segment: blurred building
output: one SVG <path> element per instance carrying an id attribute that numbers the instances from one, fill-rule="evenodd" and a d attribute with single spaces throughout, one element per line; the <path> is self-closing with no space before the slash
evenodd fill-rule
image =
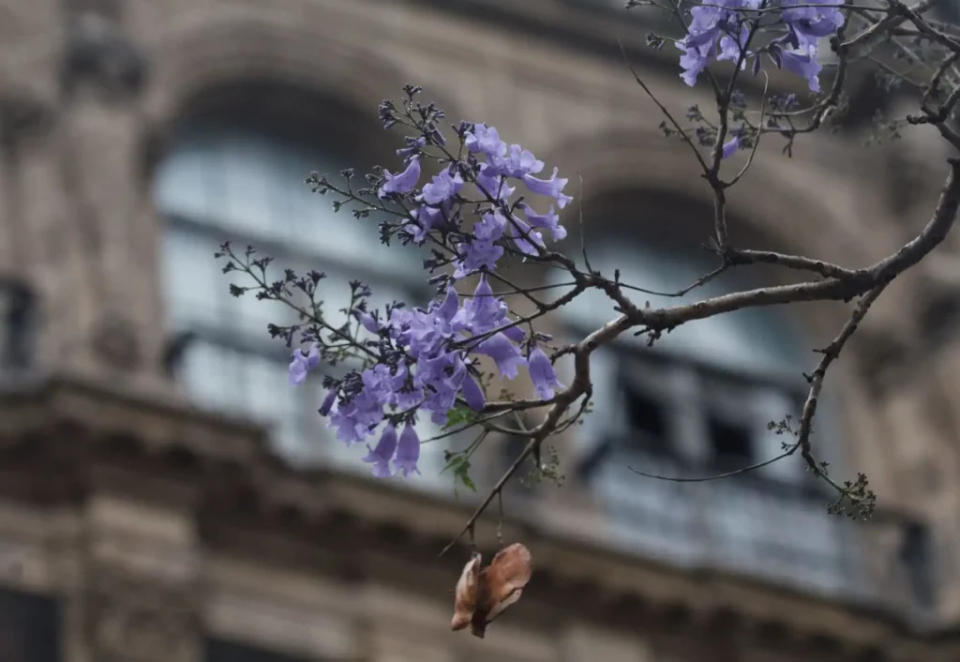
<path id="1" fill-rule="evenodd" d="M 320 268 L 330 276 L 329 304 L 336 306 L 347 278 L 363 277 L 383 299 L 426 297 L 415 253 L 378 247 L 375 228 L 337 215 L 302 183 L 306 173 L 391 162 L 400 137 L 380 132 L 375 105 L 410 81 L 424 86 L 451 118 L 489 122 L 566 174 L 583 206 L 583 228 L 570 213 L 570 251 L 583 239 L 593 263 L 651 289 L 678 290 L 712 266 L 699 242 L 708 235 L 711 203 L 686 150 L 661 136 L 658 113 L 632 82 L 617 43 L 667 104 L 677 109 L 710 100 L 678 83 L 675 53 L 646 47 L 651 14 L 625 13 L 615 0 L 128 0 L 0 0 L 0 661 L 5 662 L 195 662 L 539 660 L 782 662 L 798 660 L 959 660 L 960 456 L 957 238 L 899 280 L 885 293 L 831 375 L 815 441 L 839 478 L 866 471 L 881 499 L 876 516 L 865 526 L 825 514 L 830 498 L 793 460 L 730 481 L 682 484 L 640 478 L 629 467 L 667 475 L 707 475 L 776 455 L 781 441 L 766 424 L 797 410 L 815 354 L 846 318 L 841 304 L 745 311 L 681 328 L 651 347 L 631 337 L 596 358 L 594 413 L 555 445 L 562 490 L 545 481 L 515 487 L 505 498 L 504 539 L 525 541 L 537 568 L 523 599 L 481 640 L 447 630 L 464 547 L 439 560 L 436 554 L 463 525 L 476 498 L 443 472 L 442 444 L 425 448 L 422 478 L 379 482 L 367 477 L 360 448 L 343 449 L 316 416 L 320 385 L 287 386 L 287 351 L 268 339 L 264 327 L 287 313 L 252 300 L 231 298 L 212 253 L 222 240 L 255 245 L 284 265 Z M 924 224 L 941 178 L 938 140 L 920 131 L 893 145 L 862 146 L 871 116 L 900 102 L 866 77 L 856 80 L 840 133 L 804 138 L 787 159 L 773 139 L 730 201 L 737 245 L 785 250 L 858 266 L 892 252 Z M 611 315 L 604 302 L 585 298 L 564 309 L 553 329 L 561 336 L 585 331 Z M 476 457 L 474 478 L 481 493 L 503 470 L 517 446 L 501 438 Z M 759 269 L 733 273 L 700 295 L 791 276 Z M 491 516 L 477 528 L 477 544 L 495 550 L 497 521 Z M 544 283 L 553 275 L 520 270 L 521 277 Z"/>

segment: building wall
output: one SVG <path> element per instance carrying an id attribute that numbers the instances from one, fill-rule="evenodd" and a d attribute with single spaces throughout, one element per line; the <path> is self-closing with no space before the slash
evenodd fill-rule
<path id="1" fill-rule="evenodd" d="M 642 46 L 647 28 L 582 3 L 539 0 L 524 3 L 345 0 L 0 2 L 0 279 L 23 280 L 36 295 L 34 364 L 30 372 L 8 370 L 14 394 L 47 377 L 90 386 L 41 389 L 26 399 L 35 415 L 4 426 L 12 482 L 0 522 L 16 562 L 5 575 L 5 586 L 58 597 L 64 659 L 203 659 L 207 639 L 240 642 L 308 659 L 488 659 L 584 659 L 683 660 L 721 654 L 732 660 L 853 659 L 862 654 L 901 659 L 949 659 L 948 643 L 931 643 L 853 608 L 741 577 L 678 569 L 605 549 L 591 493 L 577 484 L 530 507 L 535 516 L 517 521 L 515 535 L 539 542 L 546 580 L 483 642 L 451 637 L 445 626 L 458 559 L 432 562 L 432 555 L 466 517 L 462 505 L 385 489 L 350 477 L 298 472 L 250 449 L 260 441 L 225 442 L 237 430 L 228 419 L 201 417 L 163 368 L 167 328 L 158 251 L 166 223 L 154 205 L 153 177 L 186 122 L 201 113 L 244 113 L 235 91 L 268 81 L 277 94 L 262 105 L 335 130 L 365 158 L 390 158 L 376 124 L 375 104 L 408 82 L 420 84 L 456 119 L 485 120 L 565 172 L 582 175 L 585 228 L 590 241 L 621 237 L 626 217 L 636 238 L 693 231 L 707 223 L 696 217 L 671 232 L 643 206 L 652 195 L 708 204 L 687 152 L 659 135 L 658 118 L 621 61 L 618 38 L 662 100 L 676 109 L 707 98 L 678 84 L 672 53 L 654 54 Z M 951 239 L 942 256 L 905 274 L 882 299 L 830 379 L 835 436 L 816 441 L 837 446 L 846 466 L 866 471 L 885 506 L 930 526 L 936 603 L 922 615 L 900 607 L 895 620 L 946 628 L 960 615 L 956 470 L 955 356 L 949 312 L 957 284 Z M 807 139 L 788 160 L 772 142 L 762 146 L 763 167 L 753 170 L 729 201 L 740 240 L 860 267 L 894 250 L 925 222 L 940 175 L 929 156 L 941 148 L 922 135 L 899 147 L 862 150 L 853 132 Z M 810 347 L 824 344 L 846 315 L 839 305 L 810 305 L 785 312 Z M 896 531 L 877 536 L 872 559 L 888 559 L 902 542 Z M 588 505 L 550 522 L 557 500 L 566 507 Z M 51 478 L 51 466 L 70 475 L 69 489 Z M 25 402 L 12 394 L 3 401 L 18 412 Z M 221 480 L 239 491 L 217 495 Z M 30 439 L 38 449 L 21 457 Z"/>

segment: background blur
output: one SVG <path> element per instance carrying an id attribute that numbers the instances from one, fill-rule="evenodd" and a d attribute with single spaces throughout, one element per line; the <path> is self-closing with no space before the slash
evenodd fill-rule
<path id="1" fill-rule="evenodd" d="M 679 82 L 675 51 L 645 46 L 657 17 L 604 0 L 0 0 L 0 662 L 185 662 L 565 660 L 641 661 L 958 660 L 960 612 L 960 341 L 960 241 L 957 236 L 888 289 L 829 376 L 814 442 L 838 478 L 865 471 L 880 498 L 876 515 L 865 525 L 825 514 L 831 498 L 793 459 L 727 482 L 679 484 L 640 478 L 627 467 L 669 475 L 707 475 L 765 459 L 781 448 L 766 424 L 798 410 L 816 354 L 845 320 L 844 306 L 832 303 L 740 312 L 683 327 L 651 347 L 631 336 L 595 358 L 595 412 L 555 444 L 560 490 L 549 480 L 516 485 L 505 499 L 504 539 L 529 545 L 537 570 L 522 600 L 480 640 L 448 630 L 453 590 L 467 548 L 435 558 L 519 448 L 509 439 L 491 440 L 473 462 L 478 494 L 455 489 L 440 443 L 425 445 L 420 477 L 377 482 L 368 477 L 362 447 L 344 448 L 321 425 L 319 378 L 295 389 L 287 384 L 288 351 L 268 339 L 264 326 L 286 319 L 280 307 L 232 297 L 212 253 L 223 240 L 255 245 L 282 265 L 326 271 L 331 309 L 338 306 L 350 277 L 368 281 L 380 300 L 428 297 L 416 251 L 379 247 L 375 225 L 337 215 L 302 182 L 307 174 L 382 163 L 394 168 L 401 136 L 380 131 L 376 103 L 414 82 L 447 109 L 450 120 L 485 121 L 560 169 L 584 208 L 567 209 L 568 250 L 579 252 L 581 233 L 593 265 L 650 289 L 678 290 L 713 266 L 703 246 L 711 224 L 710 199 L 685 148 L 663 138 L 655 110 L 630 78 L 618 40 L 649 83 L 675 111 L 711 100 Z M 802 138 L 788 159 L 773 138 L 762 147 L 758 165 L 730 195 L 736 245 L 806 254 L 853 266 L 865 266 L 898 247 L 922 226 L 934 204 L 946 151 L 932 132 L 912 128 L 897 142 L 875 140 L 871 119 L 903 109 L 908 100 L 866 76 L 851 80 L 849 110 L 833 133 Z M 604 301 L 585 297 L 563 309 L 550 330 L 562 338 L 587 331 L 613 314 Z M 699 296 L 783 280 L 784 274 L 756 269 L 731 274 L 694 293 Z M 477 544 L 496 550 L 496 520 L 478 526 Z M 523 283 L 549 282 L 556 275 L 518 267 Z M 955 1 L 942 0 L 942 17 L 957 20 Z"/>

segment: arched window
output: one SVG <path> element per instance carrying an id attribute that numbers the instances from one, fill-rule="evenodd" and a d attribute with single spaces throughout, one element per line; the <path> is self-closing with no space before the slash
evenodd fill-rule
<path id="1" fill-rule="evenodd" d="M 649 343 L 647 337 L 625 335 L 614 346 L 596 353 L 591 375 L 594 384 L 593 413 L 587 417 L 577 440 L 582 474 L 608 516 L 611 540 L 630 550 L 684 564 L 721 567 L 828 591 L 858 593 L 864 584 L 852 555 L 852 529 L 846 521 L 825 515 L 829 497 L 795 457 L 734 478 L 700 483 L 679 483 L 639 476 L 636 471 L 671 477 L 707 476 L 738 469 L 775 456 L 792 437 L 776 434 L 768 424 L 798 413 L 806 391 L 802 373 L 811 370 L 815 357 L 782 309 L 757 308 L 721 315 L 684 325 Z M 621 282 L 660 292 L 676 292 L 710 271 L 717 263 L 706 250 L 673 241 L 631 241 L 619 233 L 615 236 L 595 237 L 587 244 L 591 265 L 609 274 L 619 268 Z M 608 299 L 598 291 L 575 301 L 564 308 L 566 325 L 579 337 L 615 316 Z M 725 274 L 680 298 L 632 292 L 635 301 L 655 307 L 675 305 L 755 285 L 736 272 Z M 828 459 L 837 465 L 843 453 L 831 448 Z M 828 406 L 817 426 L 830 426 Z"/>
<path id="2" fill-rule="evenodd" d="M 334 438 L 316 411 L 324 394 L 318 377 L 296 387 L 289 385 L 286 366 L 290 352 L 266 334 L 267 323 L 295 324 L 295 314 L 280 303 L 257 301 L 251 294 L 235 299 L 228 294 L 228 283 L 238 280 L 221 274 L 222 265 L 212 258 L 222 241 L 229 240 L 240 252 L 249 244 L 275 259 L 276 268 L 315 269 L 328 275 L 320 284 L 327 312 L 348 307 L 348 280 L 360 279 L 373 288 L 372 303 L 425 300 L 428 295 L 416 250 L 381 246 L 375 221 L 355 221 L 348 212 L 334 214 L 329 200 L 311 192 L 303 180 L 312 170 L 334 176 L 359 156 L 310 144 L 311 131 L 302 131 L 300 140 L 266 126 L 211 119 L 193 122 L 178 133 L 170 151 L 159 166 L 155 182 L 155 201 L 166 223 L 163 257 L 168 323 L 172 335 L 168 364 L 195 404 L 269 424 L 277 451 L 294 463 L 333 462 L 351 470 L 364 471 L 362 447 L 347 448 Z M 442 449 L 425 448 L 420 466 L 425 477 L 437 476 Z"/>

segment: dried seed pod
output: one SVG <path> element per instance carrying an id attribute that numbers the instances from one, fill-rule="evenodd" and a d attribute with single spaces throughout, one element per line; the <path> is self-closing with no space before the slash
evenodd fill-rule
<path id="1" fill-rule="evenodd" d="M 463 569 L 455 591 L 454 615 L 450 625 L 453 630 L 460 630 L 470 624 L 472 633 L 482 639 L 487 625 L 521 597 L 522 590 L 530 579 L 532 571 L 532 558 L 528 549 L 521 543 L 514 543 L 500 550 L 486 568 L 481 569 L 481 555 L 475 552 Z"/>

